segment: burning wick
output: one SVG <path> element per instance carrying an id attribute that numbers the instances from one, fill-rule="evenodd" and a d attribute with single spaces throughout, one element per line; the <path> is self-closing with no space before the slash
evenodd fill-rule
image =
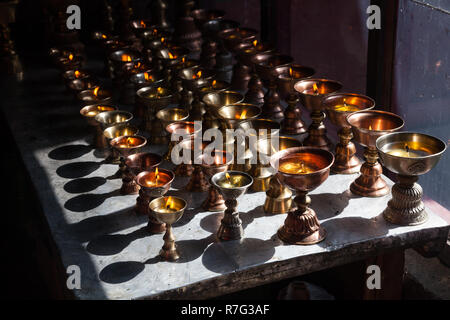
<path id="1" fill-rule="evenodd" d="M 216 86 L 217 82 L 216 80 L 213 80 L 212 85 L 213 88 Z"/>
<path id="2" fill-rule="evenodd" d="M 182 62 L 184 65 L 185 61 L 185 57 L 182 58 Z"/>
<path id="3" fill-rule="evenodd" d="M 124 54 L 121 56 L 121 60 L 124 62 L 130 62 L 132 61 L 131 56 L 127 55 L 128 54 Z"/>
<path id="4" fill-rule="evenodd" d="M 344 107 L 345 106 L 347 106 L 345 97 L 343 100 Z"/>
<path id="5" fill-rule="evenodd" d="M 248 109 L 244 109 L 242 113 L 238 116 L 238 119 L 245 119 L 246 118 L 247 110 Z"/>
<path id="6" fill-rule="evenodd" d="M 165 39 L 164 37 L 161 37 L 161 41 L 160 39 L 161 43 L 164 43 Z M 170 57 L 170 52 L 169 55 Z"/>
<path id="7" fill-rule="evenodd" d="M 127 147 L 132 146 L 132 138 L 128 137 L 130 138 L 127 138 L 126 143 Z"/>
<path id="8" fill-rule="evenodd" d="M 144 77 L 146 81 L 151 80 L 152 80 L 152 76 L 150 75 L 146 72 L 144 73 Z"/>
<path id="9" fill-rule="evenodd" d="M 293 71 L 291 66 L 289 69 L 289 75 L 292 79 L 293 77 Z"/>
<path id="10" fill-rule="evenodd" d="M 144 21 L 142 19 L 140 22 L 140 26 L 144 28 L 146 27 L 146 25 Z"/>
<path id="11" fill-rule="evenodd" d="M 256 40 L 253 41 L 253 45 L 255 48 L 258 44 L 258 41 Z"/>
<path id="12" fill-rule="evenodd" d="M 168 52 L 169 58 L 170 59 L 175 59 L 175 56 L 170 52 Z"/>
<path id="13" fill-rule="evenodd" d="M 230 183 L 231 185 L 231 180 L 230 182 L 231 177 L 228 173 L 227 171 L 225 174 L 225 176 L 229 184 Z"/>
<path id="14" fill-rule="evenodd" d="M 72 55 L 74 54 L 69 54 L 68 58 L 71 62 L 72 61 L 74 56 Z"/>
<path id="15" fill-rule="evenodd" d="M 94 96 L 98 97 L 96 96 L 98 96 L 98 92 L 100 87 L 99 88 L 98 86 L 94 88 L 93 91 Z"/>
<path id="16" fill-rule="evenodd" d="M 163 89 L 160 87 L 157 88 L 157 98 L 158 96 L 158 95 L 163 94 Z"/>
<path id="17" fill-rule="evenodd" d="M 319 94 L 319 90 L 317 85 L 315 82 L 313 85 L 313 90 L 315 95 L 318 95 Z"/>
<path id="18" fill-rule="evenodd" d="M 404 147 L 406 152 L 407 152 L 409 158 L 410 154 L 410 149 L 408 145 L 408 143 L 407 145 L 406 142 Z"/>
<path id="19" fill-rule="evenodd" d="M 371 125 L 370 124 L 368 130 L 373 130 Z"/>
<path id="20" fill-rule="evenodd" d="M 104 34 L 103 33 L 101 37 L 104 39 L 107 39 L 107 36 Z"/>
<path id="21" fill-rule="evenodd" d="M 74 73 L 75 78 L 79 78 L 81 74 L 80 71 L 76 70 Z"/>
<path id="22" fill-rule="evenodd" d="M 171 196 L 169 196 L 166 201 L 165 205 L 165 209 L 166 209 L 168 213 L 171 212 L 176 212 L 176 209 L 174 205 L 174 201 L 173 201 Z"/>
<path id="23" fill-rule="evenodd" d="M 201 77 L 202 76 L 202 72 L 200 69 L 197 73 L 192 76 L 193 79 L 197 79 Z"/>
<path id="24" fill-rule="evenodd" d="M 158 166 L 157 168 L 156 166 L 155 173 L 155 180 L 156 182 L 154 183 L 158 184 L 159 176 Z"/>

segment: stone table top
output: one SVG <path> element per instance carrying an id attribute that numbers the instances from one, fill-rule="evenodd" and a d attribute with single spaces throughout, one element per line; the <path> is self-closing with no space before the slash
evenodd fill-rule
<path id="1" fill-rule="evenodd" d="M 266 215 L 262 209 L 265 193 L 249 193 L 240 198 L 239 207 L 246 237 L 239 241 L 219 242 L 214 238 L 223 213 L 205 212 L 199 208 L 206 195 L 205 193 L 188 193 L 183 190 L 188 178 L 176 178 L 169 195 L 179 195 L 189 203 L 183 218 L 172 227 L 181 256 L 177 262 L 162 262 L 157 254 L 163 245 L 162 234 L 150 234 L 146 231 L 147 217 L 135 215 L 133 209 L 137 195 L 120 195 L 121 180 L 113 177 L 119 166 L 102 163 L 103 158 L 89 144 L 89 131 L 79 113 L 80 105 L 64 89 L 57 71 L 44 68 L 29 72 L 23 84 L 10 90 L 3 104 L 3 109 L 39 197 L 53 237 L 59 250 L 64 266 L 77 265 L 81 271 L 81 289 L 73 291 L 76 297 L 82 299 L 197 298 L 207 298 L 363 259 L 392 248 L 409 247 L 419 243 L 445 239 L 449 228 L 445 221 L 428 209 L 429 219 L 424 225 L 405 227 L 395 226 L 386 222 L 381 215 L 391 195 L 379 198 L 363 198 L 352 195 L 347 189 L 357 175 L 331 175 L 326 182 L 311 193 L 312 205 L 328 235 L 322 243 L 308 246 L 284 245 L 276 236 L 277 229 L 283 224 L 286 215 Z M 166 146 L 151 146 L 146 149 L 162 153 Z"/>

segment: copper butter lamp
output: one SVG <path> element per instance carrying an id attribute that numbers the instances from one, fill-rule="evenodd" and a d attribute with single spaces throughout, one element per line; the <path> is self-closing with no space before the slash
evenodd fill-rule
<path id="1" fill-rule="evenodd" d="M 289 212 L 283 226 L 278 231 L 278 237 L 283 241 L 290 244 L 303 245 L 314 244 L 323 240 L 326 236 L 326 231 L 321 227 L 314 210 L 309 207 L 311 200 L 307 194 L 318 187 L 328 178 L 331 167 L 334 161 L 334 157 L 331 152 L 319 148 L 311 147 L 294 147 L 278 152 L 271 157 L 271 166 L 278 171 L 277 175 L 281 182 L 297 192 L 294 200 L 298 208 Z"/>
<path id="2" fill-rule="evenodd" d="M 332 144 L 326 134 L 326 129 L 323 121 L 325 117 L 323 101 L 326 96 L 341 89 L 342 85 L 336 81 L 325 79 L 308 79 L 304 80 L 301 80 L 294 85 L 294 89 L 299 93 L 301 104 L 310 111 L 312 122 L 308 129 L 308 136 L 303 142 L 305 146 L 312 146 L 321 148 L 330 151 L 332 148 Z"/>
<path id="3" fill-rule="evenodd" d="M 165 224 L 158 221 L 149 211 L 149 203 L 156 198 L 165 195 L 169 189 L 176 175 L 172 171 L 156 167 L 150 171 L 143 171 L 136 176 L 136 182 L 140 188 L 139 189 L 139 195 L 136 200 L 135 210 L 137 214 L 148 215 L 149 221 L 147 227 L 150 233 L 160 233 L 164 232 L 166 228 Z"/>
<path id="4" fill-rule="evenodd" d="M 361 164 L 361 162 L 356 155 L 356 148 L 352 140 L 353 136 L 351 128 L 347 122 L 347 116 L 351 113 L 358 111 L 369 110 L 375 107 L 375 101 L 367 96 L 349 93 L 338 93 L 328 96 L 324 101 L 324 105 L 330 118 L 331 122 L 340 128 L 338 132 L 339 142 L 336 146 L 335 153 L 335 161 L 331 169 L 332 172 L 340 174 L 351 174 L 359 172 Z"/>
<path id="5" fill-rule="evenodd" d="M 366 160 L 362 165 L 360 169 L 361 175 L 351 184 L 350 189 L 352 193 L 365 197 L 380 197 L 385 195 L 389 192 L 389 188 L 384 180 L 381 176 L 382 172 L 382 167 L 378 161 L 379 158 L 375 143 L 379 137 L 392 132 L 400 130 L 404 124 L 403 118 L 393 113 L 375 110 L 369 110 L 367 111 L 361 111 L 353 113 L 347 116 L 347 123 L 351 126 L 356 141 L 366 148 L 364 154 Z"/>
<path id="6" fill-rule="evenodd" d="M 164 237 L 164 244 L 160 252 L 162 259 L 170 261 L 176 261 L 180 256 L 176 248 L 174 235 L 172 229 L 172 224 L 176 223 L 182 216 L 187 205 L 186 201 L 181 198 L 173 196 L 166 197 L 160 197 L 150 201 L 149 208 L 151 214 L 160 224 L 164 224 L 166 227 L 166 231 Z"/>
<path id="7" fill-rule="evenodd" d="M 147 152 L 130 155 L 126 158 L 123 158 L 125 169 L 122 175 L 122 181 L 121 194 L 136 194 L 139 190 L 139 186 L 136 182 L 135 179 L 138 174 L 144 171 L 150 171 L 154 168 L 160 165 L 162 161 L 162 157 L 157 154 Z"/>
<path id="8" fill-rule="evenodd" d="M 301 110 L 298 104 L 299 99 L 294 88 L 295 83 L 300 80 L 312 77 L 316 71 L 312 68 L 296 64 L 291 64 L 286 72 L 279 74 L 277 79 L 278 91 L 280 98 L 286 101 L 288 105 L 284 112 L 284 118 L 281 123 L 281 132 L 284 134 L 296 135 L 306 132 L 306 126 L 302 118 Z"/>
<path id="9" fill-rule="evenodd" d="M 385 220 L 394 224 L 401 225 L 416 225 L 421 224 L 427 221 L 428 217 L 424 204 L 422 200 L 423 192 L 422 187 L 417 182 L 419 176 L 427 173 L 437 164 L 446 149 L 446 144 L 439 139 L 429 135 L 411 132 L 396 132 L 379 137 L 376 141 L 376 146 L 380 156 L 380 160 L 384 167 L 397 174 L 398 180 L 391 189 L 392 197 L 383 213 Z"/>

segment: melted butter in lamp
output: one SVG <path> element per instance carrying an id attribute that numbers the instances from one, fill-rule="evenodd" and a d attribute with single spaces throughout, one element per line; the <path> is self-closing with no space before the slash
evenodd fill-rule
<path id="1" fill-rule="evenodd" d="M 146 187 L 159 187 L 163 186 L 166 182 L 165 176 L 160 173 L 159 172 L 157 167 L 155 170 L 155 171 L 150 173 L 147 178 L 144 182 Z"/>
<path id="2" fill-rule="evenodd" d="M 427 150 L 420 149 L 419 150 L 420 146 L 413 143 L 409 144 L 404 144 L 402 147 L 401 145 L 395 146 L 391 149 L 386 152 L 387 154 L 399 157 L 411 158 L 415 158 L 427 156 L 433 153 L 429 152 L 425 151 Z"/>
<path id="3" fill-rule="evenodd" d="M 163 88 L 159 87 L 155 90 L 152 90 L 147 96 L 148 98 L 153 99 L 159 99 L 159 98 L 167 96 L 167 94 L 165 90 Z"/>
<path id="4" fill-rule="evenodd" d="M 358 106 L 350 104 L 347 104 L 345 99 L 344 98 L 343 104 L 341 104 L 334 106 L 334 108 L 336 111 L 347 112 L 355 112 L 360 110 L 360 108 L 358 108 Z"/>
<path id="5" fill-rule="evenodd" d="M 307 174 L 312 173 L 316 171 L 314 167 L 297 158 L 294 159 L 285 161 L 279 165 L 279 171 L 290 174 Z"/>
<path id="6" fill-rule="evenodd" d="M 243 175 L 237 174 L 233 174 L 231 175 L 227 173 L 225 173 L 224 177 L 220 180 L 218 181 L 218 185 L 224 188 L 230 189 L 234 188 L 241 187 L 243 182 L 245 178 Z"/>

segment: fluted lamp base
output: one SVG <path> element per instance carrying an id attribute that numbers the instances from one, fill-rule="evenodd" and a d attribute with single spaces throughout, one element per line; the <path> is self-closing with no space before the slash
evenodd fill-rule
<path id="1" fill-rule="evenodd" d="M 392 188 L 392 199 L 388 202 L 388 206 L 383 213 L 385 220 L 391 223 L 399 225 L 418 225 L 424 223 L 429 219 L 422 200 L 423 192 L 422 187 L 416 183 L 419 177 L 413 176 L 404 176 L 398 175 L 399 181 Z"/>
<path id="2" fill-rule="evenodd" d="M 326 236 L 326 232 L 324 228 L 321 227 L 314 210 L 308 207 L 311 201 L 309 196 L 305 193 L 301 192 L 297 192 L 297 195 L 294 200 L 297 205 L 298 209 L 290 211 L 282 227 L 277 232 L 278 237 L 284 242 L 296 245 L 308 245 L 318 243 L 324 240 Z"/>

